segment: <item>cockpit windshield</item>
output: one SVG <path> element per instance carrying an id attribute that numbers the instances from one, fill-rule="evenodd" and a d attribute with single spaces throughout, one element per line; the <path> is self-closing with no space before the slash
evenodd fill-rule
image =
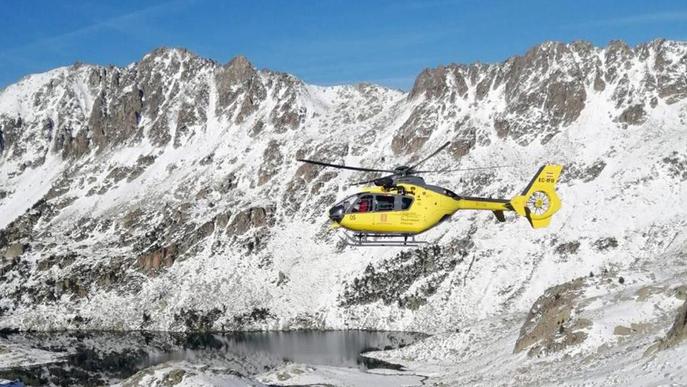
<path id="1" fill-rule="evenodd" d="M 334 207 L 342 206 L 344 212 L 347 212 L 352 204 L 357 200 L 359 194 L 354 194 L 344 199 L 337 203 Z"/>

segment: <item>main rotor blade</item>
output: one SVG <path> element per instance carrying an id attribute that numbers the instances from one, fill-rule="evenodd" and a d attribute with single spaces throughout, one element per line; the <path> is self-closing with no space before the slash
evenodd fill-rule
<path id="1" fill-rule="evenodd" d="M 433 157 L 440 152 L 450 144 L 450 141 L 448 141 L 435 151 L 431 154 L 418 162 L 410 167 L 409 169 L 412 170 L 429 159 Z"/>
<path id="2" fill-rule="evenodd" d="M 319 161 L 303 159 L 297 159 L 297 161 L 318 165 L 328 167 L 360 171 L 373 172 L 385 172 L 387 173 L 394 172 L 393 170 L 373 169 L 369 168 L 349 166 L 329 163 Z"/>
<path id="3" fill-rule="evenodd" d="M 480 170 L 493 169 L 509 168 L 513 168 L 516 166 L 506 165 L 496 165 L 498 166 L 480 167 L 465 168 L 449 169 L 434 170 L 420 171 L 413 171 L 414 174 L 427 173 L 446 173 L 462 171 Z"/>
<path id="4" fill-rule="evenodd" d="M 396 176 L 396 174 L 392 174 L 390 175 L 384 176 L 373 179 L 366 181 L 362 181 L 349 184 L 352 185 L 362 185 L 367 184 L 374 183 L 378 180 L 387 178 L 391 178 L 395 176 Z"/>

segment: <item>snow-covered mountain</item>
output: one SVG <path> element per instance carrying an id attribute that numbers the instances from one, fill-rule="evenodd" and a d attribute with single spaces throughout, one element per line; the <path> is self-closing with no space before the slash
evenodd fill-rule
<path id="1" fill-rule="evenodd" d="M 125 68 L 77 64 L 28 77 L 0 91 L 0 257 L 0 327 L 26 329 L 207 330 L 327 328 L 411 330 L 444 334 L 484 325 L 498 330 L 507 324 L 504 337 L 482 328 L 482 340 L 508 338 L 508 354 L 515 348 L 533 355 L 564 351 L 594 351 L 623 339 L 613 328 L 635 322 L 654 324 L 644 340 L 652 341 L 669 329 L 681 300 L 670 293 L 681 283 L 687 284 L 687 93 L 687 42 L 658 40 L 632 47 L 617 41 L 602 49 L 585 42 L 541 44 L 500 64 L 449 65 L 421 72 L 409 94 L 369 84 L 323 87 L 306 84 L 291 75 L 255 68 L 242 56 L 222 65 L 179 49 L 158 49 Z M 423 236 L 435 244 L 422 250 L 344 248 L 329 228 L 325 210 L 338 199 L 357 191 L 349 182 L 370 176 L 300 164 L 297 156 L 369 166 L 395 166 L 421 157 L 450 139 L 452 147 L 426 165 L 468 167 L 507 164 L 514 168 L 438 176 L 434 182 L 461 194 L 509 197 L 522 190 L 541 163 L 554 162 L 566 165 L 558 189 L 564 205 L 548 229 L 532 230 L 525 220 L 512 218 L 498 224 L 490 213 L 461 212 Z M 632 315 L 591 313 L 581 322 L 567 317 L 617 301 L 611 294 L 630 294 L 662 280 L 666 284 L 659 306 Z M 532 335 L 541 304 L 554 285 L 568 286 L 576 301 L 548 339 Z M 454 332 L 444 353 L 456 357 L 465 338 Z M 580 335 L 566 339 L 565 329 Z"/>

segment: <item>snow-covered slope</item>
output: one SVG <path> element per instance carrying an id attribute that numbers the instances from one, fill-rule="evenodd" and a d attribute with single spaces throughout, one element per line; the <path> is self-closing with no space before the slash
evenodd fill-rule
<path id="1" fill-rule="evenodd" d="M 392 351 L 377 352 L 369 355 L 387 361 L 404 364 L 410 373 L 422 374 L 438 384 L 442 382 L 451 385 L 574 385 L 598 386 L 619 385 L 684 385 L 687 381 L 687 370 L 684 365 L 687 354 L 687 270 L 687 237 L 684 233 L 655 260 L 640 260 L 618 272 L 604 272 L 568 281 L 550 289 L 534 302 L 529 314 L 515 313 L 492 316 L 452 331 L 444 331 L 415 345 Z"/>
<path id="2" fill-rule="evenodd" d="M 602 49 L 583 42 L 567 44 L 548 42 L 499 64 L 450 65 L 422 71 L 409 94 L 369 84 L 324 87 L 305 84 L 291 75 L 256 69 L 242 56 L 222 65 L 178 49 L 158 49 L 126 68 L 77 65 L 31 76 L 0 91 L 0 254 L 5 256 L 0 271 L 0 326 L 27 329 L 153 329 L 166 330 L 332 328 L 368 328 L 448 332 L 502 316 L 519 316 L 518 330 L 532 304 L 550 287 L 592 274 L 625 275 L 625 286 L 641 286 L 655 280 L 645 264 L 654 263 L 675 274 L 685 272 L 684 262 L 664 253 L 677 240 L 685 237 L 687 186 L 687 42 L 656 40 L 633 48 L 617 41 Z M 354 164 L 394 166 L 418 158 L 449 139 L 453 147 L 426 165 L 466 167 L 506 164 L 515 168 L 439 176 L 433 182 L 463 194 L 508 197 L 520 191 L 543 162 L 554 162 L 566 165 L 559 190 L 564 205 L 547 230 L 532 230 L 522 218 L 498 224 L 490 213 L 460 213 L 424 236 L 436 244 L 423 250 L 344 249 L 327 227 L 326 209 L 336 200 L 356 191 L 348 182 L 368 176 L 298 164 L 297 156 Z"/>

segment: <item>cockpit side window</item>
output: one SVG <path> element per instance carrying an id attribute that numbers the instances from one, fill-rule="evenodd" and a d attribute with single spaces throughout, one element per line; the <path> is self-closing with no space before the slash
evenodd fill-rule
<path id="1" fill-rule="evenodd" d="M 375 195 L 375 211 L 393 211 L 394 209 L 394 203 L 395 199 L 394 196 L 379 195 Z"/>
<path id="2" fill-rule="evenodd" d="M 355 203 L 351 208 L 350 212 L 355 213 L 363 213 L 373 211 L 373 195 L 362 195 Z"/>

